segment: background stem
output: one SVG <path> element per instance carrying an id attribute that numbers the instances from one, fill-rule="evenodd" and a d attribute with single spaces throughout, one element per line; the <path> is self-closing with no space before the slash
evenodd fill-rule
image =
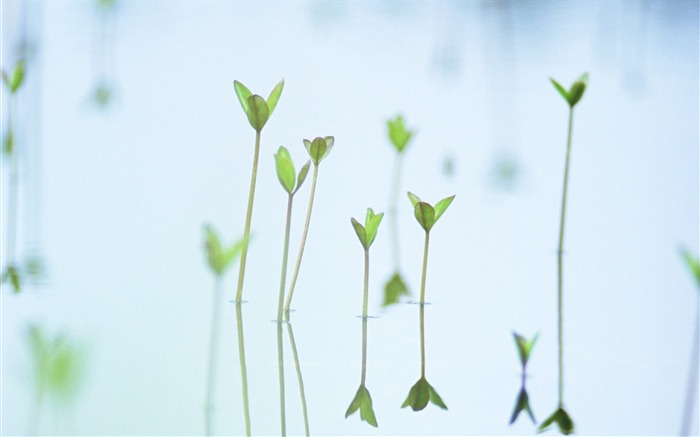
<path id="1" fill-rule="evenodd" d="M 256 131 L 255 147 L 254 154 L 249 195 L 244 232 L 244 245 L 241 252 L 239 273 L 236 296 L 236 301 L 242 301 L 242 295 L 245 271 L 250 235 L 250 229 L 252 218 L 252 212 L 254 200 L 257 172 L 259 153 L 261 131 Z"/>
<path id="2" fill-rule="evenodd" d="M 6 250 L 6 267 L 12 266 L 16 268 L 15 263 L 15 257 L 17 225 L 18 203 L 18 157 L 16 130 L 14 124 L 14 115 L 16 103 L 16 98 L 13 94 L 9 99 L 8 114 L 8 135 L 12 135 L 12 149 L 10 155 L 10 168 L 9 191 L 8 207 L 7 212 L 8 216 Z"/>
<path id="3" fill-rule="evenodd" d="M 700 353 L 699 349 L 700 341 L 700 310 L 696 309 L 696 319 L 693 344 L 691 355 L 691 360 L 687 385 L 687 389 L 680 436 L 690 436 L 693 414 L 698 411 L 694 407 L 698 384 L 698 362 Z"/>
<path id="4" fill-rule="evenodd" d="M 362 366 L 361 385 L 365 385 L 366 373 L 367 349 L 367 325 L 368 303 L 368 289 L 369 267 L 369 249 L 365 249 L 364 270 L 364 287 L 363 308 L 362 319 L 363 323 L 362 336 Z"/>
<path id="5" fill-rule="evenodd" d="M 303 417 L 305 430 L 305 434 L 307 437 L 310 435 L 306 401 L 305 397 L 305 393 L 299 358 L 293 332 L 292 326 L 291 322 L 287 324 L 288 329 L 288 333 L 293 354 L 299 387 L 301 399 Z"/>
<path id="6" fill-rule="evenodd" d="M 251 437 L 251 429 L 249 405 L 246 362 L 245 355 L 242 310 L 242 303 L 240 300 L 236 302 L 237 329 L 239 352 L 239 358 L 241 371 L 242 389 L 244 416 L 246 431 L 246 436 Z"/>
<path id="7" fill-rule="evenodd" d="M 214 295 L 212 299 L 212 311 L 209 358 L 209 362 L 206 387 L 205 410 L 205 434 L 208 436 L 213 434 L 212 429 L 212 424 L 214 405 L 215 380 L 217 365 L 219 333 L 220 329 L 221 309 L 221 276 L 216 274 Z"/>
<path id="8" fill-rule="evenodd" d="M 566 158 L 563 187 L 560 227 L 558 249 L 557 253 L 558 261 L 558 337 L 559 353 L 558 358 L 559 380 L 559 390 L 558 394 L 559 400 L 559 407 L 563 407 L 563 250 L 564 238 L 565 218 L 570 161 L 571 142 L 572 138 L 573 112 L 573 108 L 571 106 L 569 116 Z"/>
<path id="9" fill-rule="evenodd" d="M 277 321 L 281 322 L 282 320 L 284 296 L 286 281 L 286 276 L 288 257 L 289 241 L 293 199 L 293 195 L 289 193 L 288 197 L 287 214 L 286 218 L 285 233 L 283 256 L 281 273 L 280 288 L 278 306 Z"/>
<path id="10" fill-rule="evenodd" d="M 397 272 L 400 270 L 400 252 L 398 226 L 398 218 L 397 214 L 398 200 L 403 154 L 399 153 L 395 161 L 394 171 L 390 203 L 389 212 L 392 246 L 393 251 L 392 256 L 394 267 L 394 271 Z"/>
<path id="11" fill-rule="evenodd" d="M 318 170 L 318 165 L 314 165 L 314 170 L 309 201 L 307 211 L 304 228 L 302 235 L 299 249 L 294 271 L 288 293 L 285 305 L 286 320 L 288 321 L 291 302 L 297 279 L 303 255 L 311 217 L 316 186 Z"/>
<path id="12" fill-rule="evenodd" d="M 286 436 L 286 428 L 285 405 L 285 393 L 284 370 L 283 348 L 282 337 L 282 322 L 278 320 L 277 326 L 278 348 L 278 371 L 279 375 L 280 397 L 280 409 L 281 431 L 281 436 Z"/>

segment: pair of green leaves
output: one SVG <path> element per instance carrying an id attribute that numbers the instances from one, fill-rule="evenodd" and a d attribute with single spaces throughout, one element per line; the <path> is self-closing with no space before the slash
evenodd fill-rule
<path id="1" fill-rule="evenodd" d="M 523 369 L 526 367 L 528 361 L 533 348 L 538 338 L 538 333 L 532 339 L 528 340 L 524 337 L 514 332 L 513 331 L 513 335 L 519 355 Z"/>
<path id="2" fill-rule="evenodd" d="M 292 195 L 296 193 L 303 183 L 308 173 L 310 167 L 311 161 L 307 161 L 300 170 L 297 176 L 291 156 L 286 148 L 281 145 L 274 156 L 276 165 L 277 176 L 282 186 L 288 194 Z"/>
<path id="3" fill-rule="evenodd" d="M 534 415 L 529 404 L 529 399 L 524 383 L 517 398 L 515 407 L 509 423 L 511 425 L 515 422 L 522 411 L 526 411 L 534 424 L 536 422 Z"/>
<path id="4" fill-rule="evenodd" d="M 419 197 L 408 191 L 408 196 L 414 208 L 414 214 L 418 222 L 425 231 L 429 232 L 434 225 L 450 205 L 454 199 L 454 195 L 443 199 L 436 203 L 434 207 L 428 203 L 422 201 Z"/>
<path id="5" fill-rule="evenodd" d="M 561 433 L 565 435 L 569 435 L 574 433 L 574 424 L 568 413 L 560 406 L 557 410 L 542 423 L 538 430 L 538 433 L 544 432 L 552 425 L 556 423 Z"/>
<path id="6" fill-rule="evenodd" d="M 387 121 L 388 135 L 391 142 L 399 154 L 403 153 L 415 132 L 406 128 L 404 120 L 401 115 L 397 115 L 395 118 Z"/>
<path id="7" fill-rule="evenodd" d="M 28 335 L 28 340 L 34 362 L 35 377 L 38 390 L 42 391 L 42 394 L 49 394 L 58 398 L 67 399 L 73 395 L 81 378 L 84 362 L 84 355 L 79 347 L 71 343 L 65 335 L 59 335 L 54 338 L 49 337 L 41 328 L 35 325 L 30 325 Z"/>
<path id="8" fill-rule="evenodd" d="M 378 427 L 378 426 L 372 404 L 372 400 L 369 392 L 363 383 L 358 389 L 354 398 L 346 412 L 345 419 L 359 409 L 360 411 L 360 416 L 361 420 L 368 422 L 371 426 Z"/>
<path id="9" fill-rule="evenodd" d="M 384 293 L 384 298 L 382 304 L 383 307 L 398 303 L 401 295 L 411 296 L 407 285 L 401 274 L 397 270 L 385 284 Z"/>
<path id="10" fill-rule="evenodd" d="M 2 75 L 3 82 L 11 94 L 15 94 L 21 86 L 24 80 L 26 70 L 25 69 L 25 63 L 22 59 L 15 64 L 11 75 L 3 70 Z"/>
<path id="11" fill-rule="evenodd" d="M 368 208 L 367 211 L 364 226 L 358 222 L 355 218 L 351 218 L 351 223 L 361 243 L 365 250 L 368 250 L 375 239 L 378 228 L 382 220 L 384 213 L 375 214 L 372 208 Z"/>
<path id="12" fill-rule="evenodd" d="M 314 164 L 314 165 L 318 166 L 321 161 L 329 154 L 334 144 L 334 136 L 327 136 L 325 137 L 316 137 L 312 141 L 305 139 L 303 141 L 309 155 Z"/>
<path id="13" fill-rule="evenodd" d="M 561 95 L 567 102 L 572 109 L 578 102 L 579 102 L 583 95 L 586 89 L 588 82 L 589 77 L 588 73 L 584 73 L 573 83 L 568 91 L 554 79 L 550 78 L 550 80 L 554 86 Z"/>
<path id="14" fill-rule="evenodd" d="M 208 263 L 215 275 L 220 276 L 224 273 L 231 263 L 240 253 L 246 242 L 244 238 L 240 240 L 228 247 L 224 248 L 218 235 L 211 225 L 206 225 L 204 229 L 205 233 L 205 247 Z"/>
<path id="15" fill-rule="evenodd" d="M 411 388 L 407 397 L 401 407 L 402 408 L 409 406 L 411 407 L 413 411 L 419 411 L 424 409 L 427 405 L 430 402 L 447 411 L 447 407 L 435 389 L 430 385 L 425 377 L 421 377 Z"/>
<path id="16" fill-rule="evenodd" d="M 234 88 L 239 101 L 247 117 L 250 124 L 257 132 L 261 131 L 276 107 L 284 87 L 284 78 L 272 90 L 267 100 L 256 94 L 252 94 L 250 90 L 238 81 L 234 81 Z"/>

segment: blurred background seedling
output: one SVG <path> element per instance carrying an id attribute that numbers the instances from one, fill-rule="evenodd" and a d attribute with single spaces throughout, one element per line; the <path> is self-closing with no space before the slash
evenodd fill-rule
<path id="1" fill-rule="evenodd" d="M 536 421 L 529 402 L 529 397 L 526 388 L 526 384 L 527 366 L 530 356 L 538 337 L 538 333 L 529 340 L 522 336 L 514 332 L 513 335 L 518 353 L 521 363 L 521 386 L 512 415 L 509 422 L 511 425 L 515 422 L 522 411 L 526 411 L 534 424 Z"/>

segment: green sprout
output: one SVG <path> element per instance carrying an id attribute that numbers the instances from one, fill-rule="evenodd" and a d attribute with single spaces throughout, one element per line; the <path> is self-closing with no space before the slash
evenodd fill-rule
<path id="1" fill-rule="evenodd" d="M 366 387 L 367 337 L 368 301 L 369 275 L 369 250 L 375 239 L 378 228 L 383 218 L 384 213 L 375 214 L 371 208 L 367 208 L 364 226 L 355 219 L 351 217 L 351 223 L 364 249 L 364 287 L 362 321 L 363 325 L 362 336 L 363 341 L 362 348 L 362 372 L 360 385 L 353 399 L 346 412 L 345 417 L 348 417 L 359 409 L 361 420 L 368 422 L 371 426 L 378 427 L 372 403 L 371 395 Z"/>
<path id="2" fill-rule="evenodd" d="M 276 170 L 278 179 L 283 188 L 288 193 L 288 200 L 285 233 L 282 270 L 281 274 L 279 298 L 277 321 L 282 321 L 284 295 L 286 281 L 286 277 L 289 243 L 293 197 L 305 180 L 310 167 L 311 161 L 306 162 L 297 175 L 290 154 L 286 148 L 280 146 L 277 153 L 274 155 L 276 164 Z"/>
<path id="3" fill-rule="evenodd" d="M 208 264 L 215 277 L 215 285 L 212 310 L 211 332 L 208 370 L 206 387 L 205 410 L 205 435 L 212 435 L 212 422 L 214 406 L 214 398 L 215 378 L 217 366 L 218 345 L 221 317 L 222 279 L 224 274 L 233 261 L 240 253 L 245 244 L 245 239 L 242 239 L 228 247 L 223 246 L 217 233 L 212 226 L 206 225 L 204 229 L 205 235 L 205 248 Z"/>
<path id="4" fill-rule="evenodd" d="M 690 435 L 693 415 L 696 410 L 695 403 L 697 395 L 698 379 L 698 372 L 700 356 L 700 309 L 696 303 L 696 317 L 693 342 L 686 392 L 685 402 L 682 419 L 680 436 L 686 436 Z M 697 257 L 692 254 L 686 249 L 681 249 L 681 255 L 694 279 L 697 290 L 700 294 L 700 262 Z"/>
<path id="5" fill-rule="evenodd" d="M 250 124 L 256 132 L 255 145 L 251 179 L 244 231 L 244 239 L 246 242 L 242 250 L 237 287 L 236 300 L 241 301 L 242 295 L 249 239 L 256 182 L 260 143 L 261 131 L 276 107 L 284 87 L 284 80 L 281 80 L 273 89 L 267 100 L 256 94 L 252 94 L 250 90 L 238 81 L 234 81 L 234 87 L 237 97 Z"/>
<path id="6" fill-rule="evenodd" d="M 395 118 L 391 119 L 386 122 L 388 136 L 390 141 L 397 153 L 395 161 L 392 188 L 388 216 L 389 214 L 391 235 L 393 264 L 394 272 L 384 286 L 384 297 L 382 306 L 387 306 L 398 303 L 402 295 L 410 295 L 410 291 L 401 273 L 400 264 L 400 254 L 397 209 L 402 167 L 404 153 L 416 131 L 408 129 L 405 125 L 404 118 L 398 114 Z"/>
<path id="7" fill-rule="evenodd" d="M 317 137 L 312 141 L 305 139 L 303 140 L 304 144 L 314 166 L 311 189 L 305 222 L 294 271 L 289 288 L 284 309 L 286 319 L 289 320 L 289 314 L 291 302 L 299 272 L 308 233 L 317 182 L 319 164 L 330 152 L 334 144 L 334 136 L 327 136 L 325 137 Z"/>
<path id="8" fill-rule="evenodd" d="M 66 404 L 74 399 L 84 374 L 85 362 L 85 354 L 81 347 L 75 344 L 64 334 L 59 334 L 53 337 L 48 334 L 39 326 L 33 324 L 29 326 L 27 339 L 29 344 L 33 361 L 36 403 L 36 410 L 33 419 L 35 430 L 34 434 L 38 436 L 40 429 L 40 419 L 45 399 L 57 403 Z"/>
<path id="9" fill-rule="evenodd" d="M 446 411 L 447 407 L 437 392 L 428 382 L 426 378 L 425 365 L 425 347 L 424 324 L 425 316 L 424 312 L 425 306 L 425 291 L 430 230 L 444 213 L 450 205 L 454 199 L 454 195 L 443 199 L 436 203 L 434 207 L 428 203 L 423 201 L 411 192 L 407 192 L 408 196 L 414 208 L 414 214 L 418 222 L 425 232 L 424 252 L 421 285 L 420 300 L 420 328 L 421 350 L 421 376 L 417 382 L 412 386 L 406 399 L 402 405 L 402 408 L 409 406 L 415 411 L 419 411 L 425 408 L 429 401 Z"/>
<path id="10" fill-rule="evenodd" d="M 25 79 L 26 71 L 26 64 L 24 60 L 18 60 L 10 73 L 2 70 L 2 82 L 9 93 L 7 130 L 4 135 L 2 151 L 4 155 L 8 157 L 10 162 L 8 203 L 7 208 L 8 214 L 5 258 L 7 263 L 0 278 L 2 283 L 9 282 L 15 293 L 20 293 L 22 285 L 21 272 L 15 258 L 17 231 L 18 195 L 18 155 L 16 151 L 15 122 L 15 117 L 17 102 L 17 95 Z"/>
<path id="11" fill-rule="evenodd" d="M 578 78 L 567 92 L 558 82 L 550 78 L 553 85 L 569 105 L 569 115 L 567 143 L 560 224 L 558 249 L 557 253 L 558 263 L 558 333 L 559 355 L 559 379 L 558 408 L 539 428 L 540 433 L 556 422 L 561 432 L 567 435 L 574 432 L 573 422 L 564 408 L 563 401 L 563 250 L 566 206 L 572 137 L 574 106 L 581 100 L 588 83 L 588 74 L 586 73 Z"/>
<path id="12" fill-rule="evenodd" d="M 526 411 L 533 422 L 536 423 L 535 418 L 530 406 L 528 394 L 526 390 L 526 366 L 533 348 L 538 338 L 538 333 L 532 339 L 528 340 L 524 337 L 514 332 L 513 335 L 515 341 L 522 367 L 522 374 L 521 387 L 509 424 L 513 424 L 522 411 Z"/>

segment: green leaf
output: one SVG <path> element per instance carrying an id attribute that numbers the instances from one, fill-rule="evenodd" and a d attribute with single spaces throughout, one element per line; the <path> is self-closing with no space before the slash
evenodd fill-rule
<path id="1" fill-rule="evenodd" d="M 401 296 L 404 295 L 409 296 L 410 292 L 404 280 L 399 272 L 397 270 L 385 284 L 384 291 L 384 299 L 382 305 L 384 307 L 398 303 Z"/>
<path id="2" fill-rule="evenodd" d="M 408 197 L 411 202 L 412 205 L 415 209 L 416 204 L 419 202 L 421 202 L 421 199 L 417 196 L 414 194 L 410 192 L 407 192 Z"/>
<path id="3" fill-rule="evenodd" d="M 537 423 L 529 405 L 529 398 L 526 390 L 524 384 L 518 396 L 509 424 L 512 425 L 517 419 L 517 418 L 522 411 L 526 411 L 530 417 L 533 423 Z"/>
<path id="4" fill-rule="evenodd" d="M 205 233 L 205 249 L 209 266 L 216 275 L 222 275 L 226 270 L 234 259 L 239 255 L 246 242 L 244 237 L 226 249 L 224 249 L 217 233 L 211 225 L 205 225 L 204 229 Z"/>
<path id="5" fill-rule="evenodd" d="M 306 178 L 311 164 L 311 161 L 307 161 L 300 170 L 298 175 L 297 178 L 296 189 L 295 187 L 294 193 L 296 193 L 302 185 Z"/>
<path id="6" fill-rule="evenodd" d="M 14 151 L 14 130 L 11 124 L 7 130 L 3 139 L 3 153 L 7 156 L 11 156 Z"/>
<path id="7" fill-rule="evenodd" d="M 429 384 L 428 383 L 429 392 L 429 396 L 430 402 L 445 410 L 447 410 L 448 409 L 444 402 L 435 389 Z"/>
<path id="8" fill-rule="evenodd" d="M 399 154 L 403 152 L 407 146 L 412 137 L 414 132 L 406 128 L 403 117 L 398 114 L 395 118 L 387 121 L 388 136 L 391 142 Z"/>
<path id="9" fill-rule="evenodd" d="M 323 138 L 326 142 L 327 146 L 328 151 L 327 149 L 326 155 L 328 154 L 334 145 L 334 140 L 335 142 L 334 136 L 327 136 Z"/>
<path id="10" fill-rule="evenodd" d="M 525 338 L 514 332 L 513 333 L 514 339 L 518 350 L 522 366 L 525 367 L 529 359 L 530 354 L 538 338 L 538 333 L 529 341 Z"/>
<path id="11" fill-rule="evenodd" d="M 280 146 L 277 153 L 274 155 L 275 159 L 277 176 L 283 188 L 291 195 L 294 191 L 296 180 L 296 175 L 293 163 L 290 155 L 286 147 Z"/>
<path id="12" fill-rule="evenodd" d="M 682 249 L 681 254 L 689 269 L 691 273 L 694 277 L 699 290 L 700 292 L 700 262 L 697 257 L 695 257 L 686 249 Z"/>
<path id="13" fill-rule="evenodd" d="M 76 391 L 82 372 L 84 360 L 83 353 L 79 347 L 71 343 L 65 335 L 59 335 L 54 338 L 47 336 L 37 325 L 30 325 L 28 335 L 28 341 L 32 354 L 37 389 L 40 396 L 50 395 L 65 401 Z"/>
<path id="14" fill-rule="evenodd" d="M 281 96 L 284 86 L 284 79 L 282 79 L 273 89 L 270 94 L 267 100 L 268 109 L 270 114 L 271 116 L 274 111 Z"/>
<path id="15" fill-rule="evenodd" d="M 326 155 L 328 151 L 328 147 L 325 139 L 320 137 L 316 137 L 313 141 L 311 141 L 309 146 L 307 146 L 307 150 L 309 154 L 315 165 L 318 165 L 320 162 Z M 305 139 L 305 146 L 307 141 L 309 141 Z"/>
<path id="16" fill-rule="evenodd" d="M 244 85 L 240 82 L 234 80 L 234 88 L 238 99 L 244 111 L 244 113 L 248 114 L 248 99 L 252 94 L 250 90 Z"/>
<path id="17" fill-rule="evenodd" d="M 550 80 L 554 86 L 564 99 L 568 102 L 569 100 L 569 95 L 565 88 L 552 78 L 550 76 Z"/>
<path id="18" fill-rule="evenodd" d="M 375 239 L 378 228 L 382 220 L 384 213 L 375 214 L 371 208 L 368 208 L 366 216 L 365 224 L 366 238 L 367 248 L 369 248 Z"/>
<path id="19" fill-rule="evenodd" d="M 429 204 L 423 201 L 416 203 L 414 210 L 414 214 L 417 220 L 423 229 L 427 232 L 429 232 L 435 222 L 435 211 L 433 207 Z"/>
<path id="20" fill-rule="evenodd" d="M 455 195 L 448 197 L 441 200 L 436 204 L 434 208 L 435 216 L 434 222 L 436 223 L 441 216 L 451 204 L 455 197 Z"/>
<path id="21" fill-rule="evenodd" d="M 365 385 L 361 385 L 358 389 L 354 398 L 345 414 L 345 418 L 349 417 L 352 414 L 359 409 L 360 411 L 360 416 L 361 420 L 368 422 L 371 426 L 378 427 L 378 426 L 373 408 L 371 396 Z"/>
<path id="22" fill-rule="evenodd" d="M 11 94 L 15 94 L 19 89 L 24 81 L 25 75 L 25 63 L 22 59 L 15 64 L 11 76 L 4 71 L 2 73 L 3 82 L 10 92 Z"/>
<path id="23" fill-rule="evenodd" d="M 9 282 L 12 286 L 14 293 L 19 293 L 21 290 L 21 277 L 18 268 L 14 265 L 8 265 L 3 273 L 1 277 L 1 283 Z"/>
<path id="24" fill-rule="evenodd" d="M 574 433 L 574 426 L 573 422 L 567 412 L 561 406 L 550 416 L 541 424 L 537 432 L 540 433 L 546 431 L 552 424 L 556 423 L 561 433 L 565 435 L 569 435 Z"/>
<path id="25" fill-rule="evenodd" d="M 428 381 L 424 378 L 420 378 L 411 388 L 407 397 L 401 407 L 402 408 L 409 406 L 411 407 L 413 411 L 419 411 L 425 408 L 430 400 L 430 391 Z"/>
<path id="26" fill-rule="evenodd" d="M 246 114 L 250 124 L 256 131 L 260 132 L 266 123 L 269 117 L 269 110 L 266 101 L 258 95 L 252 95 L 247 98 L 247 104 L 248 110 Z"/>
<path id="27" fill-rule="evenodd" d="M 365 229 L 358 221 L 353 218 L 351 218 L 351 222 L 354 229 L 361 243 L 365 249 L 368 249 L 368 245 L 366 243 L 366 233 Z"/>

